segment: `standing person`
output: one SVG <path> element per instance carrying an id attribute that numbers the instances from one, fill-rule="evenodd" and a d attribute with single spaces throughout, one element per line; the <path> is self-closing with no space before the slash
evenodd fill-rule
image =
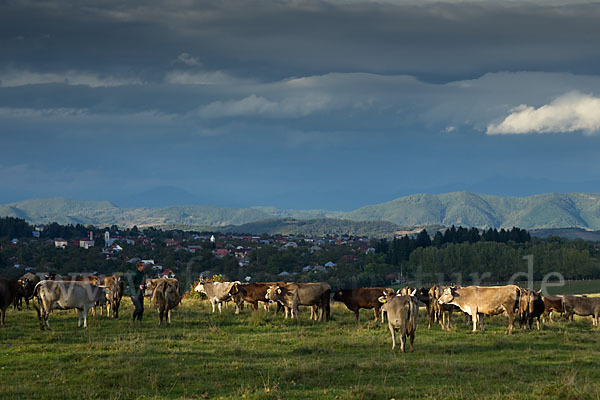
<path id="1" fill-rule="evenodd" d="M 132 317 L 132 321 L 139 320 L 141 323 L 144 310 L 144 292 L 145 288 L 144 283 L 144 268 L 145 264 L 140 260 L 136 265 L 136 270 L 132 272 L 129 288 L 129 294 L 133 304 L 135 308 L 134 309 Z"/>

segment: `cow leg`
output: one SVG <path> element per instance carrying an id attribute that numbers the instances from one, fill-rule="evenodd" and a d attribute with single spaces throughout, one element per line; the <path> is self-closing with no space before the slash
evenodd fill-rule
<path id="1" fill-rule="evenodd" d="M 379 319 L 379 315 L 381 312 L 381 308 L 379 306 L 375 306 L 374 309 L 374 321 L 377 321 Z M 358 307 L 356 312 L 357 314 L 358 316 Z M 382 317 L 382 323 L 383 321 L 383 315 Z"/>
<path id="2" fill-rule="evenodd" d="M 395 329 L 393 327 L 391 323 L 389 323 L 388 325 L 391 333 L 392 339 L 392 350 L 394 350 L 396 345 Z"/>
<path id="3" fill-rule="evenodd" d="M 169 326 L 171 323 L 171 310 L 169 309 L 167 313 L 167 319 Z"/>
<path id="4" fill-rule="evenodd" d="M 513 312 L 507 312 L 508 316 L 509 322 L 506 334 L 509 335 L 511 334 L 513 329 L 516 316 Z"/>
<path id="5" fill-rule="evenodd" d="M 414 338 L 415 334 L 414 331 L 410 333 L 410 352 L 414 352 L 414 346 L 413 348 Z"/>
<path id="6" fill-rule="evenodd" d="M 477 312 L 474 312 L 471 314 L 473 327 L 472 332 L 476 332 L 477 330 L 477 321 L 478 317 L 477 316 Z"/>
<path id="7" fill-rule="evenodd" d="M 43 319 L 49 331 L 50 330 L 51 330 L 49 323 L 49 317 L 50 311 L 46 310 L 43 313 Z"/>
<path id="8" fill-rule="evenodd" d="M 236 315 L 240 314 L 240 308 L 236 302 L 235 307 L 235 313 Z"/>
<path id="9" fill-rule="evenodd" d="M 4 308 L 0 308 L 1 323 L 0 324 L 1 326 L 5 326 L 5 314 L 6 312 Z"/>
<path id="10" fill-rule="evenodd" d="M 483 333 L 485 332 L 484 321 L 484 317 L 482 313 L 477 313 L 477 319 L 479 323 L 481 331 L 481 333 Z"/>
<path id="11" fill-rule="evenodd" d="M 406 339 L 406 334 L 404 333 L 403 332 L 400 336 L 401 347 L 401 351 L 404 353 L 406 350 L 405 351 Z"/>

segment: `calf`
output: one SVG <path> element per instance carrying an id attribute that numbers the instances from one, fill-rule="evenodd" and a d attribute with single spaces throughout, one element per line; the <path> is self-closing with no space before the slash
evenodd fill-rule
<path id="1" fill-rule="evenodd" d="M 357 323 L 359 320 L 359 310 L 362 308 L 374 310 L 374 316 L 375 322 L 379 317 L 381 304 L 378 300 L 382 292 L 393 292 L 393 289 L 388 289 L 381 287 L 374 287 L 370 288 L 340 289 L 334 293 L 333 300 L 343 302 L 350 311 L 354 312 Z"/>
<path id="2" fill-rule="evenodd" d="M 542 317 L 545 323 L 547 317 L 552 323 L 552 311 L 555 311 L 562 315 L 564 312 L 564 301 L 562 296 L 554 296 L 546 295 L 548 296 L 543 296 L 542 300 L 543 300 L 545 308 Z"/>
<path id="3" fill-rule="evenodd" d="M 418 321 L 418 301 L 414 295 L 395 295 L 383 293 L 385 294 L 378 299 L 383 304 L 382 309 L 388 314 L 388 325 L 392 338 L 392 349 L 395 349 L 396 343 L 396 330 L 399 330 L 402 353 L 405 352 L 405 347 L 407 336 L 410 340 L 410 352 L 414 351 L 413 343 Z"/>

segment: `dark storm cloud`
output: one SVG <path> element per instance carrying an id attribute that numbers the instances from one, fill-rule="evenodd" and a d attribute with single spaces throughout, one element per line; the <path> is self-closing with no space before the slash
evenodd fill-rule
<path id="1" fill-rule="evenodd" d="M 536 178 L 551 174 L 567 182 L 571 176 L 597 180 L 595 161 L 599 143 L 597 102 L 600 97 L 600 54 L 596 49 L 600 39 L 600 8 L 595 3 L 546 1 L 511 2 L 489 1 L 448 2 L 416 1 L 149 1 L 131 2 L 103 1 L 12 1 L 0 3 L 0 160 L 0 192 L 31 197 L 53 195 L 107 199 L 169 185 L 190 189 L 194 194 L 211 193 L 214 204 L 267 204 L 338 208 L 342 197 L 349 208 L 384 200 L 383 195 L 438 186 L 457 187 L 452 183 L 523 174 Z M 522 123 L 523 115 L 544 119 L 548 112 L 558 118 L 552 123 Z M 552 130 L 569 132 L 557 139 Z"/>
<path id="2" fill-rule="evenodd" d="M 595 50 L 600 38 L 600 7 L 593 3 L 516 2 L 460 2 L 456 3 L 319 1 L 298 2 L 276 1 L 219 1 L 196 2 L 181 1 L 113 2 L 89 2 L 65 1 L 4 3 L 0 17 L 0 30 L 3 55 L 1 66 L 47 71 L 80 70 L 124 76 L 133 75 L 142 80 L 162 80 L 165 72 L 181 54 L 186 53 L 210 70 L 266 80 L 331 72 L 365 72 L 403 74 L 445 81 L 477 76 L 489 71 L 518 70 L 537 70 L 579 73 L 595 73 L 600 65 L 600 54 Z"/>

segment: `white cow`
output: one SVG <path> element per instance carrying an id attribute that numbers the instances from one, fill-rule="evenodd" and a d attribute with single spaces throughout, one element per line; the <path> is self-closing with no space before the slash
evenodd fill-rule
<path id="1" fill-rule="evenodd" d="M 40 323 L 40 329 L 44 331 L 44 321 L 49 331 L 50 329 L 48 318 L 51 311 L 55 309 L 77 309 L 79 319 L 77 324 L 80 328 L 82 318 L 84 322 L 83 327 L 87 329 L 87 318 L 89 311 L 94 305 L 96 301 L 106 300 L 106 295 L 105 288 L 81 281 L 59 281 L 45 280 L 39 282 L 34 289 L 34 296 L 37 300 L 39 307 L 34 303 Z"/>
<path id="2" fill-rule="evenodd" d="M 213 314 L 215 311 L 215 306 L 217 303 L 220 314 L 222 311 L 222 303 L 231 300 L 232 296 L 231 291 L 235 284 L 241 282 L 210 282 L 200 281 L 195 288 L 195 291 L 206 295 L 211 303 Z M 239 314 L 240 308 L 236 302 L 236 309 L 235 314 Z"/>

